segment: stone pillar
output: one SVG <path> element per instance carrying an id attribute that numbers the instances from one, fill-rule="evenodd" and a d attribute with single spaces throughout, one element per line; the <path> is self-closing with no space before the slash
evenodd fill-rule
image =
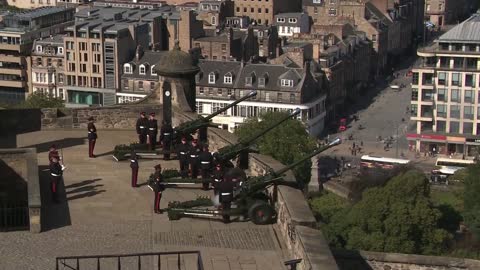
<path id="1" fill-rule="evenodd" d="M 312 157 L 311 160 L 312 164 L 311 173 L 311 178 L 307 188 L 308 192 L 317 192 L 321 190 L 322 182 L 321 184 L 318 172 L 318 162 L 316 157 Z"/>

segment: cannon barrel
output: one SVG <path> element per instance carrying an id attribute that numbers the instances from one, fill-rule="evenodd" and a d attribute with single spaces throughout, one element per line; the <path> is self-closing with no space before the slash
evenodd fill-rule
<path id="1" fill-rule="evenodd" d="M 299 160 L 279 170 L 273 172 L 274 177 L 275 176 L 280 176 L 289 170 L 304 162 L 309 159 L 318 154 L 327 150 L 332 147 L 340 144 L 342 139 L 338 138 L 326 145 L 318 149 L 310 154 L 303 157 Z"/>
<path id="2" fill-rule="evenodd" d="M 226 107 L 219 110 L 205 117 L 199 117 L 198 119 L 192 120 L 185 122 L 174 128 L 174 141 L 179 140 L 181 136 L 187 136 L 194 133 L 198 129 L 208 126 L 211 119 L 216 116 L 222 113 L 241 102 L 256 95 L 258 91 L 252 91 L 252 92 L 228 105 Z"/>
<path id="3" fill-rule="evenodd" d="M 237 100 L 223 108 L 201 119 L 207 121 L 212 119 L 214 117 L 224 112 L 233 107 L 241 102 L 246 100 L 252 97 L 257 95 L 257 91 L 255 90 L 253 90 L 245 96 Z"/>
<path id="4" fill-rule="evenodd" d="M 236 157 L 240 152 L 249 148 L 252 143 L 253 142 L 265 134 L 292 117 L 299 114 L 302 111 L 298 108 L 290 113 L 285 117 L 254 135 L 241 141 L 236 144 L 224 147 L 219 149 L 217 158 L 221 161 L 228 161 Z"/>
<path id="5" fill-rule="evenodd" d="M 245 198 L 250 196 L 255 193 L 263 190 L 269 186 L 276 184 L 279 185 L 285 185 L 294 187 L 298 187 L 298 184 L 295 182 L 288 182 L 282 179 L 282 175 L 289 170 L 302 163 L 314 156 L 328 149 L 341 143 L 341 139 L 336 139 L 327 145 L 320 148 L 310 154 L 305 156 L 299 160 L 279 170 L 270 172 L 270 173 L 264 176 L 260 176 L 249 178 L 244 184 L 239 192 L 236 197 L 237 199 L 241 197 Z"/>

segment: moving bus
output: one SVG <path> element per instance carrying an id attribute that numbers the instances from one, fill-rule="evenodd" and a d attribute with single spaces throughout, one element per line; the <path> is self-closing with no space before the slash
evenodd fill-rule
<path id="1" fill-rule="evenodd" d="M 375 168 L 392 169 L 396 166 L 401 165 L 405 165 L 407 164 L 411 161 L 406 159 L 388 158 L 375 156 L 365 155 L 361 157 L 361 167 L 364 168 Z"/>
<path id="2" fill-rule="evenodd" d="M 448 158 L 438 158 L 435 164 L 437 168 L 434 171 L 441 174 L 448 175 L 453 175 L 457 170 L 465 168 L 470 165 L 474 164 L 474 161 L 472 160 L 452 159 Z"/>

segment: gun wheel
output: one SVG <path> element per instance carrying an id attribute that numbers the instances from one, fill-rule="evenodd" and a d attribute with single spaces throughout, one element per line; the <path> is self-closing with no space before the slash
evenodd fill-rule
<path id="1" fill-rule="evenodd" d="M 275 211 L 268 203 L 261 201 L 256 201 L 256 202 L 252 204 L 248 211 L 248 216 L 253 223 L 257 225 L 264 225 L 273 223 L 275 218 Z"/>

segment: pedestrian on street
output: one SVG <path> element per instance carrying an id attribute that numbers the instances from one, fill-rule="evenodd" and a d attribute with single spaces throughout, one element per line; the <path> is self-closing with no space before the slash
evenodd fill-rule
<path id="1" fill-rule="evenodd" d="M 155 118 L 155 113 L 151 112 L 149 117 L 148 124 L 148 130 L 147 134 L 148 148 L 150 150 L 155 150 L 156 144 L 156 140 L 158 132 L 158 123 L 156 119 Z"/>
<path id="2" fill-rule="evenodd" d="M 208 145 L 204 145 L 203 147 L 203 151 L 199 154 L 200 168 L 201 176 L 203 181 L 202 185 L 204 191 L 209 189 L 209 185 L 211 181 L 211 177 L 213 162 L 213 157 L 211 153 L 209 151 Z"/>
<path id="3" fill-rule="evenodd" d="M 63 173 L 63 169 L 61 165 L 60 166 L 58 157 L 52 157 L 52 162 L 49 167 L 50 171 L 50 176 L 51 180 L 50 187 L 51 185 L 52 198 L 53 202 L 58 203 L 60 202 L 58 195 L 58 187 L 62 179 Z"/>
<path id="4" fill-rule="evenodd" d="M 138 179 L 138 173 L 139 167 L 138 158 L 135 152 L 133 150 L 131 153 L 130 163 L 130 167 L 132 172 L 131 181 L 131 186 L 134 187 L 138 187 L 137 183 Z"/>
<path id="5" fill-rule="evenodd" d="M 182 178 L 186 178 L 188 174 L 188 165 L 189 155 L 188 157 L 189 146 L 185 137 L 183 137 L 182 136 L 181 143 L 176 146 L 177 155 L 179 160 L 180 172 Z"/>
<path id="6" fill-rule="evenodd" d="M 139 144 L 145 144 L 146 142 L 148 126 L 148 120 L 146 117 L 146 113 L 141 111 L 140 116 L 137 120 L 136 125 L 136 131 L 138 135 L 139 140 Z"/>
<path id="7" fill-rule="evenodd" d="M 154 213 L 158 214 L 162 214 L 162 210 L 160 208 L 160 204 L 162 196 L 162 193 L 165 188 L 163 184 L 162 185 L 163 180 L 162 173 L 161 174 L 162 169 L 160 164 L 159 164 L 155 166 L 154 167 L 155 171 L 154 173 L 153 182 L 149 184 L 150 188 L 154 191 Z"/>
<path id="8" fill-rule="evenodd" d="M 171 125 L 163 119 L 161 128 L 160 141 L 162 145 L 163 149 L 164 156 L 164 160 L 169 160 L 170 158 L 170 153 L 172 141 L 173 129 Z"/>
<path id="9" fill-rule="evenodd" d="M 94 119 L 93 117 L 89 117 L 88 119 L 88 123 L 87 127 L 88 131 L 89 151 L 89 157 L 91 158 L 95 158 L 94 151 L 96 140 L 98 137 L 96 128 L 94 124 Z"/>
<path id="10" fill-rule="evenodd" d="M 362 147 L 363 147 L 364 144 L 362 140 L 360 143 L 361 148 Z"/>
<path id="11" fill-rule="evenodd" d="M 198 178 L 199 166 L 199 155 L 201 151 L 200 147 L 199 147 L 197 139 L 193 139 L 188 151 L 189 159 L 188 161 L 190 166 L 191 177 L 194 179 Z"/>

